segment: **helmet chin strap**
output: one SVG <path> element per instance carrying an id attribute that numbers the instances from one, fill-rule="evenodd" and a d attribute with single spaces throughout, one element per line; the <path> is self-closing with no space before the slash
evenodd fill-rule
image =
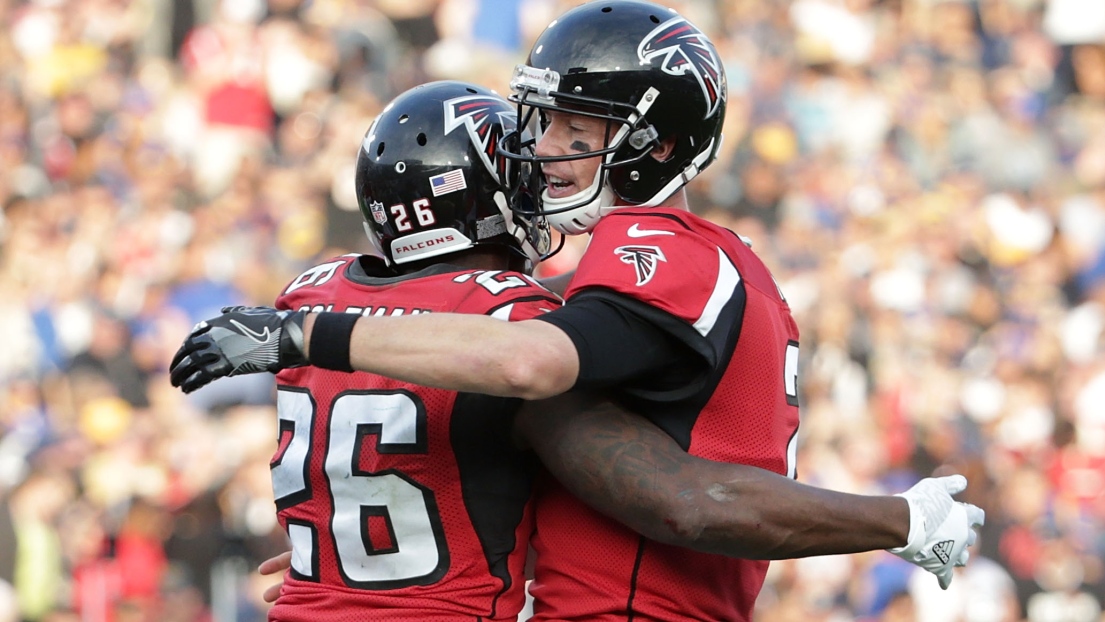
<path id="1" fill-rule="evenodd" d="M 522 226 L 516 223 L 514 219 L 515 215 L 507 203 L 505 195 L 501 192 L 494 193 L 494 200 L 496 204 L 503 216 L 505 226 L 509 234 L 513 236 L 519 243 L 521 249 L 531 263 L 535 265 L 542 260 L 542 252 L 534 246 L 529 237 L 529 232 Z"/>
<path id="2" fill-rule="evenodd" d="M 567 197 L 555 198 L 549 196 L 547 188 L 542 191 L 542 200 L 547 212 L 562 211 L 545 216 L 551 226 L 566 235 L 576 235 L 589 232 L 603 216 L 613 210 L 627 205 L 616 205 L 616 195 L 607 182 L 607 169 L 604 165 L 611 162 L 617 154 L 611 153 L 604 157 L 604 164 L 598 167 L 594 179 L 588 188 Z M 650 87 L 641 98 L 635 107 L 637 112 L 630 115 L 607 144 L 620 145 L 637 121 L 645 115 L 661 94 L 658 90 Z M 676 189 L 674 188 L 656 202 L 667 198 Z M 636 133 L 628 138 L 631 144 L 636 140 Z M 655 138 L 655 130 L 650 127 L 652 137 Z M 657 200 L 657 195 L 651 200 Z"/>
<path id="3" fill-rule="evenodd" d="M 566 197 L 556 198 L 549 196 L 547 187 L 542 192 L 542 202 L 546 212 L 560 212 L 546 215 L 549 224 L 564 235 L 577 235 L 589 232 L 605 214 L 616 208 L 616 195 L 607 183 L 606 164 L 613 160 L 615 153 L 610 153 L 603 158 L 603 164 L 597 167 L 593 181 L 589 186 L 581 191 Z M 610 143 L 617 144 L 628 132 L 629 127 L 635 118 L 616 132 Z"/>
<path id="4" fill-rule="evenodd" d="M 710 143 L 705 147 L 679 175 L 674 178 L 649 199 L 638 206 L 643 207 L 653 207 L 659 205 L 700 173 L 705 162 L 708 162 L 714 151 L 713 146 L 713 138 Z"/>
<path id="5" fill-rule="evenodd" d="M 565 235 L 576 235 L 589 232 L 602 217 L 613 210 L 628 205 L 615 205 L 616 199 L 615 194 L 606 182 L 605 169 L 600 166 L 591 185 L 584 190 L 567 197 L 555 198 L 549 196 L 547 189 L 543 190 L 542 197 L 544 205 L 552 209 L 566 207 L 585 200 L 586 196 L 594 196 L 592 200 L 577 207 L 547 216 L 549 224 Z M 704 163 L 708 162 L 714 150 L 711 144 L 701 151 L 684 170 L 645 202 L 633 206 L 636 207 L 654 207 L 660 205 L 701 172 Z M 596 193 L 596 185 L 602 183 L 602 190 Z"/>
<path id="6" fill-rule="evenodd" d="M 597 223 L 599 219 L 615 207 L 615 195 L 605 182 L 604 168 L 600 166 L 596 171 L 595 178 L 586 189 L 569 196 L 557 198 L 549 196 L 547 188 L 542 191 L 542 202 L 547 211 L 564 209 L 557 213 L 551 213 L 545 216 L 551 226 L 564 235 L 577 235 L 589 232 Z M 587 197 L 592 197 L 588 202 Z"/>

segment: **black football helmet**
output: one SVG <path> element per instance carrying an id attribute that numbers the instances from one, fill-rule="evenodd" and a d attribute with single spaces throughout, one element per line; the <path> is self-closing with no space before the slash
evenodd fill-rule
<path id="1" fill-rule="evenodd" d="M 503 245 L 534 263 L 548 252 L 550 238 L 547 224 L 537 224 L 532 204 L 540 179 L 532 164 L 501 159 L 498 152 L 506 132 L 515 130 L 516 112 L 510 103 L 490 90 L 463 82 L 443 81 L 421 85 L 404 92 L 388 104 L 368 129 L 358 155 L 355 181 L 357 198 L 369 240 L 392 267 L 484 245 Z M 512 132 L 521 141 L 529 134 Z M 527 147 L 513 146 L 526 152 Z"/>
<path id="2" fill-rule="evenodd" d="M 512 145 L 528 144 L 510 132 L 501 150 L 508 159 L 537 163 L 603 157 L 593 186 L 572 196 L 554 199 L 544 192 L 539 207 L 553 227 L 567 234 L 585 233 L 615 205 L 655 206 L 663 202 L 717 158 L 727 98 L 726 76 L 717 50 L 704 33 L 672 9 L 636 0 L 597 0 L 575 8 L 551 23 L 536 41 L 525 65 L 517 66 L 511 82 L 511 100 L 518 104 L 519 130 L 529 125 L 535 110 L 554 109 L 607 120 L 608 137 L 603 148 L 579 154 L 537 157 L 516 151 Z M 649 153 L 669 136 L 676 140 L 672 155 L 661 163 Z"/>

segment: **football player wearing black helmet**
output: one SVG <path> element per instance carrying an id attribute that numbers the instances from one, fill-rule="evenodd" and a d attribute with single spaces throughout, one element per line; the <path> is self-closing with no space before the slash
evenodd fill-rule
<path id="1" fill-rule="evenodd" d="M 283 622 L 306 622 L 344 615 L 349 619 L 442 621 L 463 619 L 513 622 L 524 605 L 524 571 L 531 525 L 531 485 L 536 464 L 532 454 L 511 445 L 511 428 L 519 400 L 432 388 L 372 374 L 343 374 L 307 364 L 278 370 L 262 362 L 266 353 L 282 350 L 302 334 L 300 325 L 252 330 L 251 310 L 239 308 L 250 320 L 225 324 L 211 320 L 192 333 L 195 350 L 177 360 L 204 360 L 220 347 L 235 352 L 234 370 L 276 370 L 279 439 L 272 465 L 272 483 L 279 521 L 291 543 L 290 570 L 268 617 Z M 305 310 L 328 309 L 349 323 L 364 315 L 473 314 L 509 321 L 529 319 L 560 306 L 561 300 L 522 270 L 548 249 L 548 233 L 510 210 L 510 202 L 528 200 L 526 183 L 518 179 L 529 166 L 498 158 L 498 143 L 514 123 L 514 107 L 492 92 L 470 84 L 447 81 L 412 88 L 388 104 L 371 125 L 359 150 L 355 184 L 368 235 L 379 256 L 352 254 L 326 259 L 291 281 L 276 300 L 277 313 L 301 318 Z M 319 350 L 340 352 L 346 344 L 318 332 Z"/>

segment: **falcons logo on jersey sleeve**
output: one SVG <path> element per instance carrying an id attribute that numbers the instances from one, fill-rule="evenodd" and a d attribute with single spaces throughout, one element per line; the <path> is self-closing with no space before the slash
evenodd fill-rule
<path id="1" fill-rule="evenodd" d="M 696 78 L 705 97 L 707 108 L 703 118 L 709 118 L 717 111 L 719 102 L 724 95 L 723 85 L 725 78 L 722 67 L 712 45 L 704 34 L 682 17 L 675 17 L 658 26 L 641 41 L 637 51 L 639 59 L 643 64 L 648 64 L 659 58 L 661 71 L 673 75 L 683 75 L 689 72 Z"/>
<path id="2" fill-rule="evenodd" d="M 666 262 L 667 260 L 662 250 L 658 246 L 640 245 L 627 245 L 615 248 L 614 251 L 622 262 L 634 266 L 637 278 L 636 285 L 642 286 L 648 283 L 654 276 L 659 262 Z"/>
<path id="3" fill-rule="evenodd" d="M 473 95 L 453 99 L 443 102 L 445 119 L 444 130 L 446 135 L 463 126 L 467 131 L 472 144 L 478 147 L 480 157 L 488 171 L 494 175 L 499 176 L 503 173 L 494 165 L 496 149 L 503 134 L 488 121 L 496 114 L 501 127 L 506 131 L 512 131 L 516 126 L 516 115 L 499 100 L 483 95 Z"/>

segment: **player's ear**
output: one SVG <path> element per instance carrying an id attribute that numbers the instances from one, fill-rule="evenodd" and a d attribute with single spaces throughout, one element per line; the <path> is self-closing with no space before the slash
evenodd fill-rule
<path id="1" fill-rule="evenodd" d="M 651 152 L 652 157 L 661 162 L 666 161 L 671 155 L 674 150 L 676 142 L 676 137 L 670 136 L 661 141 L 660 140 L 660 145 L 654 148 Z"/>

